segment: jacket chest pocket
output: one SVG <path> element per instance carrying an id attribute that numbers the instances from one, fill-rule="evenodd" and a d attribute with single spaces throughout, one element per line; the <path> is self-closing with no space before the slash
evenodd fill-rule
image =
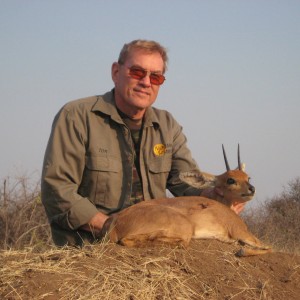
<path id="1" fill-rule="evenodd" d="M 115 209 L 118 205 L 120 198 L 121 193 L 122 175 L 122 162 L 115 157 L 101 156 L 87 156 L 86 159 L 85 168 L 81 184 L 79 189 L 79 193 L 83 196 L 88 197 L 90 201 L 96 205 L 101 209 L 106 210 L 108 213 L 111 209 Z"/>
<path id="2" fill-rule="evenodd" d="M 154 198 L 164 197 L 166 192 L 167 181 L 169 174 L 170 173 L 172 164 L 171 157 L 165 156 L 161 158 L 156 158 L 150 161 L 148 166 L 149 170 L 149 179 L 151 188 L 153 195 Z"/>
<path id="3" fill-rule="evenodd" d="M 89 156 L 91 157 L 86 157 L 86 167 L 90 170 L 94 171 L 107 172 L 119 172 L 121 169 L 121 161 L 119 161 L 115 158 L 113 158 L 105 156 L 106 157 L 98 156 Z"/>

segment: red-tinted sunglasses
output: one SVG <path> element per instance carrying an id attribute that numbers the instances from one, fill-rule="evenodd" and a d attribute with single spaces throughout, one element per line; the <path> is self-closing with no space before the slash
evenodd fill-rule
<path id="1" fill-rule="evenodd" d="M 158 85 L 159 85 L 163 84 L 165 80 L 165 76 L 161 74 L 152 72 L 139 67 L 136 67 L 134 66 L 129 68 L 129 74 L 132 78 L 140 80 L 149 75 L 151 84 Z"/>

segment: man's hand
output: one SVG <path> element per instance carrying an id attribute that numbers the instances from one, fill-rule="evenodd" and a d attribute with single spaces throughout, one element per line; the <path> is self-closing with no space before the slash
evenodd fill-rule
<path id="1" fill-rule="evenodd" d="M 81 226 L 80 228 L 87 231 L 91 232 L 97 235 L 99 235 L 105 222 L 109 217 L 106 215 L 100 212 L 99 212 L 95 215 L 94 215 L 88 223 Z"/>
<path id="2" fill-rule="evenodd" d="M 244 202 L 245 203 L 238 202 L 236 202 L 232 204 L 230 208 L 237 214 L 239 214 L 244 210 L 246 203 Z"/>
<path id="3" fill-rule="evenodd" d="M 218 196 L 223 196 L 214 188 L 208 188 L 210 189 L 206 189 L 201 192 L 200 196 L 205 197 L 212 199 L 217 199 Z M 244 210 L 246 203 L 236 202 L 229 207 L 237 214 L 239 214 Z"/>
<path id="4" fill-rule="evenodd" d="M 116 213 L 115 213 L 111 215 L 110 214 L 109 219 L 108 217 L 103 225 L 100 235 L 101 237 L 105 237 L 107 233 L 109 233 L 114 225 L 118 214 Z"/>

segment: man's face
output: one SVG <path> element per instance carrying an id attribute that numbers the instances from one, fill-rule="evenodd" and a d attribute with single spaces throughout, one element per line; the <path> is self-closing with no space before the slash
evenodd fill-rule
<path id="1" fill-rule="evenodd" d="M 112 78 L 115 84 L 115 97 L 118 108 L 125 113 L 130 115 L 140 111 L 144 112 L 146 108 L 150 106 L 155 102 L 160 86 L 158 85 L 151 84 L 149 74 L 145 77 L 141 79 L 132 78 L 129 74 L 129 68 L 133 66 L 141 68 L 156 73 L 163 74 L 164 64 L 162 57 L 159 53 L 151 53 L 153 54 L 146 53 L 140 50 L 134 50 L 129 55 L 123 65 L 116 63 L 113 64 L 112 69 Z"/>

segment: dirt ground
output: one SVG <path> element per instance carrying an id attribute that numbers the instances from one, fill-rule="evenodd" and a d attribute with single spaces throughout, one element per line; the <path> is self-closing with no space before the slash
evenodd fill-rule
<path id="1" fill-rule="evenodd" d="M 68 249 L 60 250 L 52 248 L 39 254 L 30 250 L 22 251 L 1 251 L 0 256 L 0 299 L 45 299 L 49 300 L 64 299 L 144 299 L 148 300 L 177 299 L 272 299 L 300 300 L 300 255 L 275 252 L 263 255 L 244 258 L 235 257 L 234 253 L 241 247 L 237 245 L 230 245 L 215 241 L 201 240 L 192 242 L 188 249 L 165 246 L 129 249 L 115 244 L 102 244 L 91 246 L 87 246 L 82 249 Z"/>

